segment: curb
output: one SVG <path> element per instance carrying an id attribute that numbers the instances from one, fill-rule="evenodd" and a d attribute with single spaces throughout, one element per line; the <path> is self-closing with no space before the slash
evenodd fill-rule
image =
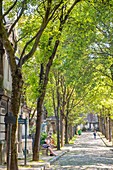
<path id="1" fill-rule="evenodd" d="M 50 165 L 54 163 L 56 161 L 62 156 L 69 151 L 65 151 L 59 155 L 55 157 L 51 160 L 49 161 Z"/>
<path id="2" fill-rule="evenodd" d="M 67 152 L 69 151 L 65 151 L 63 152 L 57 156 L 47 162 L 46 162 L 44 167 L 45 169 L 44 170 L 47 168 L 51 167 L 49 166 L 51 165 L 56 161 Z"/>
<path id="3" fill-rule="evenodd" d="M 111 145 L 109 141 L 107 141 L 107 139 L 105 138 L 105 136 L 103 136 L 101 133 L 98 132 L 98 134 L 100 138 L 106 146 L 106 147 L 113 147 L 112 144 Z M 105 138 L 105 139 L 104 139 Z"/>

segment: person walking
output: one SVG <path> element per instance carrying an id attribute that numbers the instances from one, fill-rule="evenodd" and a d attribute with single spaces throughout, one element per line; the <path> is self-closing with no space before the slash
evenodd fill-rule
<path id="1" fill-rule="evenodd" d="M 94 139 L 96 139 L 96 130 L 94 130 L 93 136 L 94 134 Z"/>

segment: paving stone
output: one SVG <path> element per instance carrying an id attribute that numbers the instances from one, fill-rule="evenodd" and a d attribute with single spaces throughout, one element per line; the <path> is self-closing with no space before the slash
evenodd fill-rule
<path id="1" fill-rule="evenodd" d="M 51 165 L 49 170 L 80 170 L 113 170 L 113 154 L 112 147 L 106 147 L 105 143 L 101 140 L 100 136 L 97 135 L 97 139 L 94 139 L 93 137 L 93 133 L 91 132 L 85 132 L 87 133 L 82 133 L 82 135 L 78 137 L 74 144 L 72 148 L 69 149 L 71 150 L 64 155 L 52 165 Z"/>
<path id="2" fill-rule="evenodd" d="M 27 166 L 29 167 L 22 166 L 24 167 L 19 167 L 19 170 L 113 170 L 113 148 L 110 142 L 107 140 L 105 138 L 101 133 L 98 133 L 97 139 L 94 139 L 93 136 L 93 132 L 85 132 L 87 133 L 82 133 L 82 135 L 77 137 L 77 138 L 74 144 L 68 144 L 66 145 L 59 151 L 56 150 L 56 153 L 59 155 L 55 157 L 45 156 L 42 155 L 41 158 L 42 162 L 34 162 L 27 160 Z M 0 170 L 6 170 L 6 166 L 0 166 Z M 19 160 L 19 164 L 24 164 L 24 160 L 20 161 Z"/>

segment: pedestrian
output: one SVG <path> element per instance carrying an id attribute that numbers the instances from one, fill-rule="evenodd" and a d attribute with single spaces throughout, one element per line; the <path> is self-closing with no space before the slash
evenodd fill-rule
<path id="1" fill-rule="evenodd" d="M 52 137 L 51 139 L 51 134 L 49 134 L 49 135 L 45 140 L 44 144 L 42 146 L 50 151 L 50 156 L 57 156 L 57 154 L 53 151 L 51 141 Z"/>
<path id="2" fill-rule="evenodd" d="M 78 135 L 81 135 L 82 132 L 80 128 L 78 131 Z"/>
<path id="3" fill-rule="evenodd" d="M 94 130 L 93 135 L 94 135 L 94 139 L 96 139 L 96 130 Z"/>

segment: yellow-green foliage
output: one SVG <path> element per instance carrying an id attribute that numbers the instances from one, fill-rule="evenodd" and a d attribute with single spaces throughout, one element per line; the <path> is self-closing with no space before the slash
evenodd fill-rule
<path id="1" fill-rule="evenodd" d="M 57 134 L 52 134 L 52 138 L 54 139 L 54 144 L 56 147 L 57 143 Z"/>
<path id="2" fill-rule="evenodd" d="M 69 142 L 69 144 L 74 144 L 74 143 L 76 139 L 76 134 Z"/>

